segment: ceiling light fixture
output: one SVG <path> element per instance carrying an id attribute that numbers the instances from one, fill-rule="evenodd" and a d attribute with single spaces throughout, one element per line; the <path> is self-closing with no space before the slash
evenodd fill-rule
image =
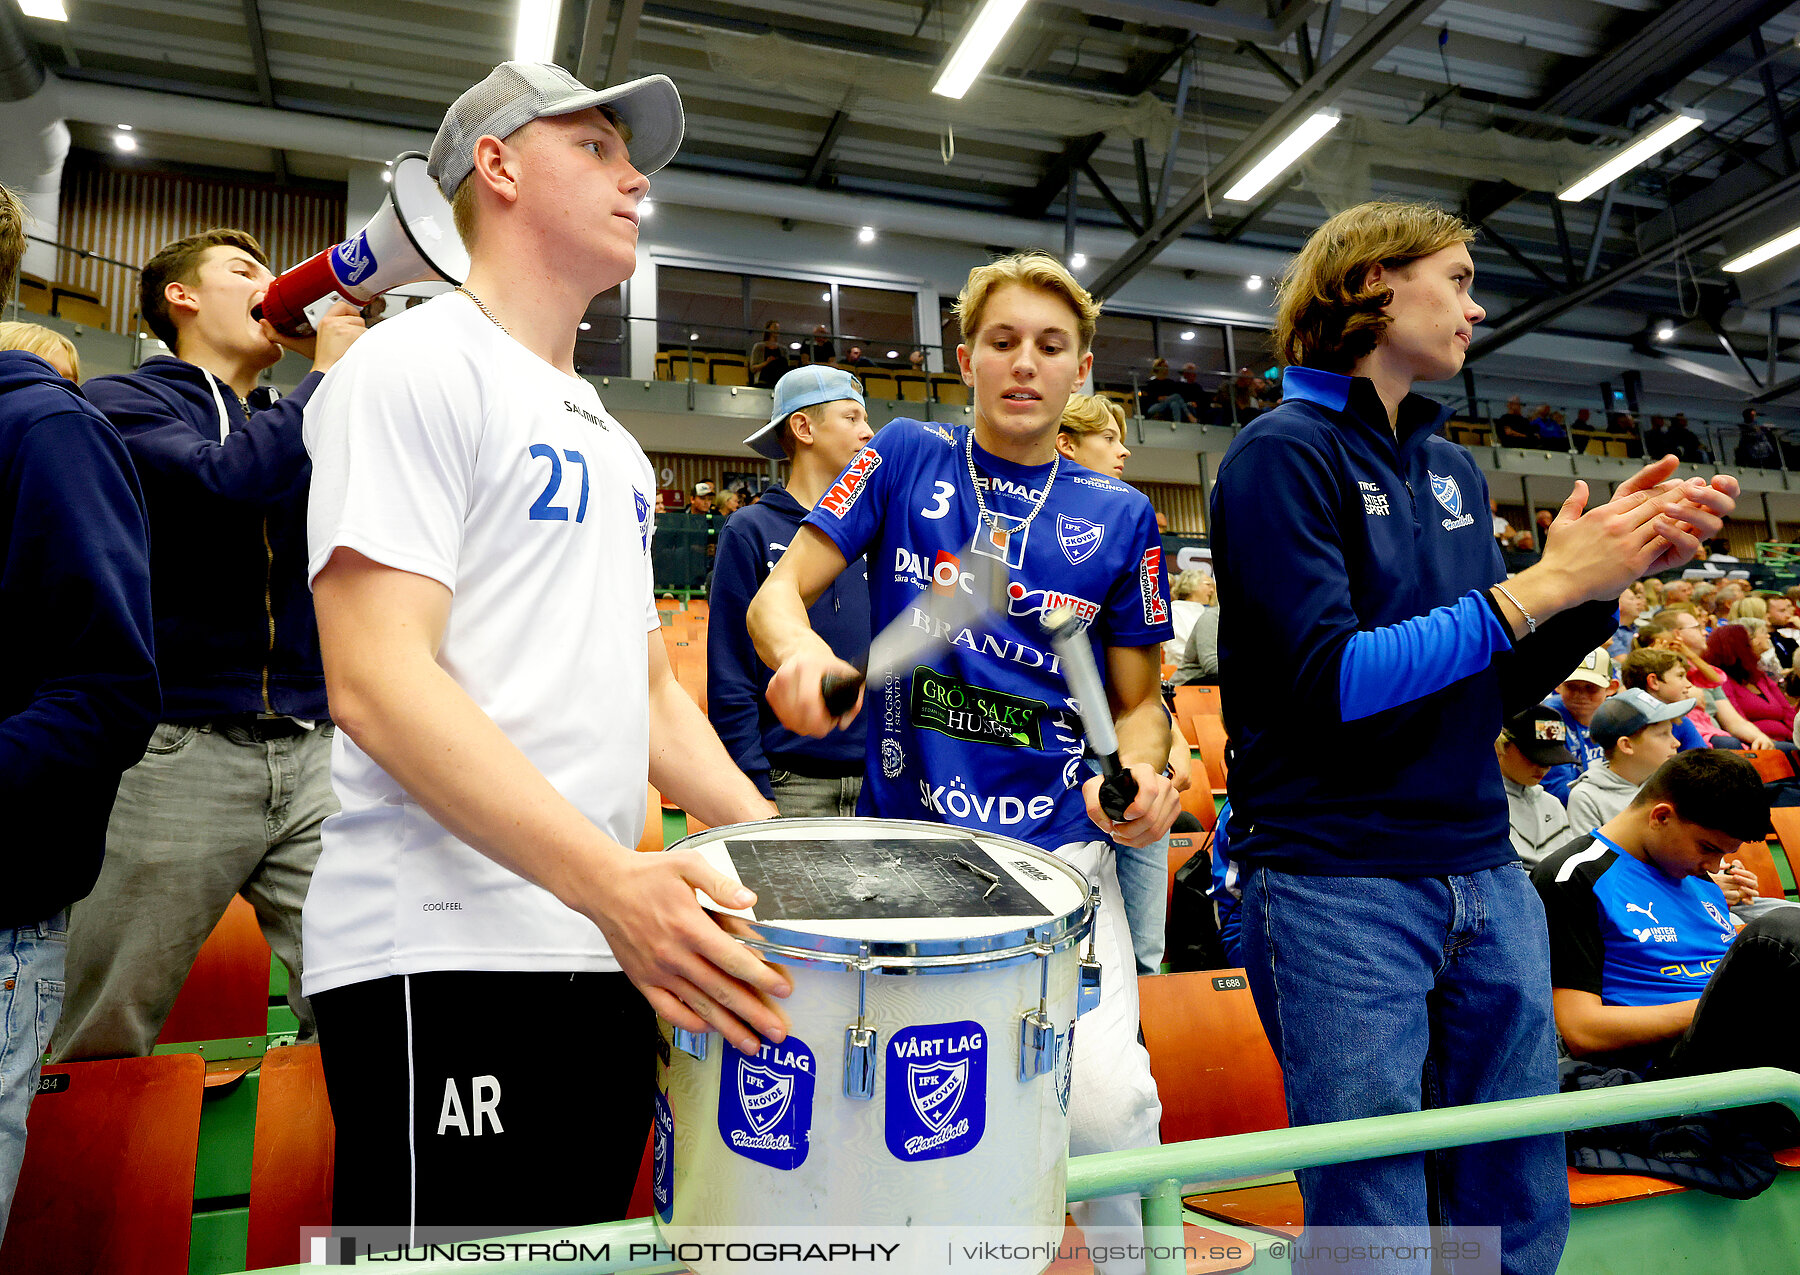
<path id="1" fill-rule="evenodd" d="M 1193 341 L 1196 337 L 1196 332 L 1193 330 L 1184 330 L 1180 335 L 1181 341 Z"/>
<path id="2" fill-rule="evenodd" d="M 19 0 L 20 13 L 26 17 L 54 21 L 67 22 L 68 16 L 62 0 Z"/>
<path id="3" fill-rule="evenodd" d="M 1245 286 L 1247 290 L 1253 292 L 1260 291 L 1263 287 L 1265 282 L 1264 277 L 1259 274 L 1254 274 L 1247 277 Z"/>
<path id="4" fill-rule="evenodd" d="M 1243 201 L 1251 199 L 1294 164 L 1305 153 L 1341 121 L 1341 112 L 1333 107 L 1311 115 L 1297 126 L 1228 190 L 1223 195 L 1224 200 Z"/>
<path id="5" fill-rule="evenodd" d="M 859 229 L 857 238 L 859 243 L 866 245 L 874 242 L 876 235 L 875 229 L 871 226 L 864 225 Z"/>
<path id="6" fill-rule="evenodd" d="M 1800 225 L 1748 251 L 1727 260 L 1722 264 L 1722 269 L 1729 273 L 1738 273 L 1752 268 L 1795 247 L 1800 244 Z"/>
<path id="7" fill-rule="evenodd" d="M 584 321 L 579 323 L 578 327 L 580 331 L 590 331 L 592 326 L 590 322 Z"/>
<path id="8" fill-rule="evenodd" d="M 639 203 L 637 211 L 641 220 L 653 216 L 656 210 L 656 206 L 653 200 L 646 198 Z"/>
<path id="9" fill-rule="evenodd" d="M 797 351 L 802 348 L 801 342 L 795 341 L 790 343 L 790 349 Z"/>
<path id="10" fill-rule="evenodd" d="M 1668 341 L 1675 335 L 1675 327 L 1671 323 L 1664 322 L 1658 326 L 1655 332 L 1656 339 L 1660 341 Z"/>
<path id="11" fill-rule="evenodd" d="M 115 146 L 119 151 L 129 153 L 138 150 L 138 142 L 130 133 L 115 133 L 113 139 Z"/>
<path id="12" fill-rule="evenodd" d="M 933 94 L 955 99 L 962 98 L 993 56 L 1023 9 L 1026 0 L 986 0 L 974 12 L 951 49 L 931 90 Z"/>
<path id="13" fill-rule="evenodd" d="M 1071 269 L 1076 270 L 1082 269 L 1086 267 L 1088 260 L 1085 254 L 1079 253 L 1073 253 L 1069 260 L 1069 265 Z"/>
<path id="14" fill-rule="evenodd" d="M 1561 201 L 1578 202 L 1604 188 L 1630 170 L 1646 162 L 1704 123 L 1705 115 L 1697 111 L 1683 111 L 1665 118 L 1637 139 L 1611 155 L 1590 172 L 1558 194 Z"/>
<path id="15" fill-rule="evenodd" d="M 519 0 L 512 58 L 517 61 L 540 62 L 550 61 L 555 37 L 559 6 L 552 0 Z"/>

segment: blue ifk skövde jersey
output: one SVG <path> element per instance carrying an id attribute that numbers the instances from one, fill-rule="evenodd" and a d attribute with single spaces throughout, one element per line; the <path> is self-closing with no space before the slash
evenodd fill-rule
<path id="1" fill-rule="evenodd" d="M 1714 881 L 1695 877 L 1673 878 L 1627 854 L 1597 832 L 1589 842 L 1573 844 L 1545 859 L 1532 874 L 1545 905 L 1551 939 L 1552 985 L 1593 992 L 1607 1005 L 1646 1007 L 1697 999 L 1737 934 L 1724 894 Z"/>
<path id="2" fill-rule="evenodd" d="M 1042 508 L 1023 536 L 1013 535 L 1005 549 L 975 549 L 979 516 L 965 456 L 969 428 L 898 419 L 880 430 L 805 520 L 830 538 L 849 561 L 868 553 L 872 631 L 907 613 L 920 628 L 934 624 L 927 608 L 932 590 L 971 589 L 971 554 L 1003 555 L 1011 577 L 1005 608 L 941 634 L 947 641 L 865 692 L 869 754 L 859 813 L 884 817 L 922 819 L 997 832 L 1046 849 L 1097 838 L 1078 789 L 1087 775 L 1078 725 L 1067 710 L 1078 709 L 1040 622 L 1042 615 L 1065 605 L 1083 619 L 1104 677 L 1104 647 L 1154 646 L 1172 636 L 1161 543 L 1150 501 L 1135 489 L 1064 459 Z M 987 507 L 1009 527 L 1030 511 L 1053 467 L 1014 465 L 976 447 L 973 452 Z"/>

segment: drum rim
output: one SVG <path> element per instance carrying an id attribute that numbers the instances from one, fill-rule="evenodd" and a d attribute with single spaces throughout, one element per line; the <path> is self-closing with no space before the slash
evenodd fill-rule
<path id="1" fill-rule="evenodd" d="M 672 850 L 741 835 L 750 830 L 793 828 L 796 824 L 866 828 L 872 825 L 940 834 L 960 833 L 1006 844 L 1010 848 L 1047 861 L 1079 884 L 1083 892 L 1080 906 L 1028 927 L 991 934 L 950 939 L 873 940 L 812 933 L 772 922 L 733 917 L 736 925 L 750 931 L 733 935 L 742 943 L 782 963 L 901 975 L 971 973 L 1035 961 L 1072 948 L 1089 934 L 1094 918 L 1093 885 L 1080 870 L 1055 855 L 1002 834 L 929 821 L 854 817 L 810 817 L 753 821 L 695 832 L 668 847 Z"/>

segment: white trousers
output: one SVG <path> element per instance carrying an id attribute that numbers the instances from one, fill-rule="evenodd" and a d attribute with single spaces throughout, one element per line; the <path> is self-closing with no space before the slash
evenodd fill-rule
<path id="1" fill-rule="evenodd" d="M 1136 965 L 1111 842 L 1098 840 L 1061 846 L 1054 853 L 1100 887 L 1101 902 L 1096 924 L 1096 953 L 1102 967 L 1102 994 L 1099 1004 L 1078 1020 L 1069 1110 L 1071 1155 L 1079 1155 L 1160 1145 L 1161 1108 L 1146 1049 L 1139 1041 L 1139 1006 Z M 1080 1227 L 1129 1228 L 1130 1236 L 1114 1232 L 1109 1241 L 1142 1244 L 1141 1197 L 1124 1195 L 1071 1204 L 1070 1213 Z M 1135 1275 L 1145 1269 L 1142 1259 L 1097 1266 L 1102 1275 Z"/>

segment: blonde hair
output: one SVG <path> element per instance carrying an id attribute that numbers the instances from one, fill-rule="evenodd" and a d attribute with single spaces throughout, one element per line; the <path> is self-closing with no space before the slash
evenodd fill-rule
<path id="1" fill-rule="evenodd" d="M 1117 428 L 1123 438 L 1126 426 L 1126 419 L 1122 408 L 1112 400 L 1097 396 L 1077 393 L 1070 396 L 1058 426 L 1058 431 L 1078 439 L 1103 432 L 1107 428 Z"/>
<path id="2" fill-rule="evenodd" d="M 1749 596 L 1737 600 L 1731 604 L 1728 618 L 1733 621 L 1752 619 L 1758 621 L 1765 621 L 1767 616 L 1767 601 L 1761 597 Z"/>
<path id="3" fill-rule="evenodd" d="M 35 323 L 6 321 L 0 323 L 0 350 L 16 350 L 30 352 L 50 361 L 48 356 L 53 352 L 63 355 L 70 367 L 73 381 L 80 381 L 80 364 L 78 352 L 72 341 L 61 333 Z"/>
<path id="4" fill-rule="evenodd" d="M 1383 311 L 1393 298 L 1392 289 L 1367 283 L 1372 266 L 1396 269 L 1473 238 L 1476 233 L 1455 215 L 1430 204 L 1375 200 L 1343 211 L 1322 224 L 1286 267 L 1278 283 L 1275 340 L 1277 355 L 1286 364 L 1344 373 L 1375 348 L 1390 321 Z"/>
<path id="5" fill-rule="evenodd" d="M 966 283 L 954 306 L 963 342 L 968 343 L 979 330 L 985 304 L 993 291 L 1010 283 L 1052 293 L 1067 303 L 1078 317 L 1079 350 L 1084 353 L 1090 348 L 1096 329 L 1101 306 L 1057 259 L 1041 251 L 1032 251 L 1003 257 L 971 270 Z"/>
<path id="6" fill-rule="evenodd" d="M 26 248 L 25 223 L 29 215 L 20 197 L 5 185 L 0 185 L 0 298 L 10 297 L 15 289 L 17 278 Z"/>

